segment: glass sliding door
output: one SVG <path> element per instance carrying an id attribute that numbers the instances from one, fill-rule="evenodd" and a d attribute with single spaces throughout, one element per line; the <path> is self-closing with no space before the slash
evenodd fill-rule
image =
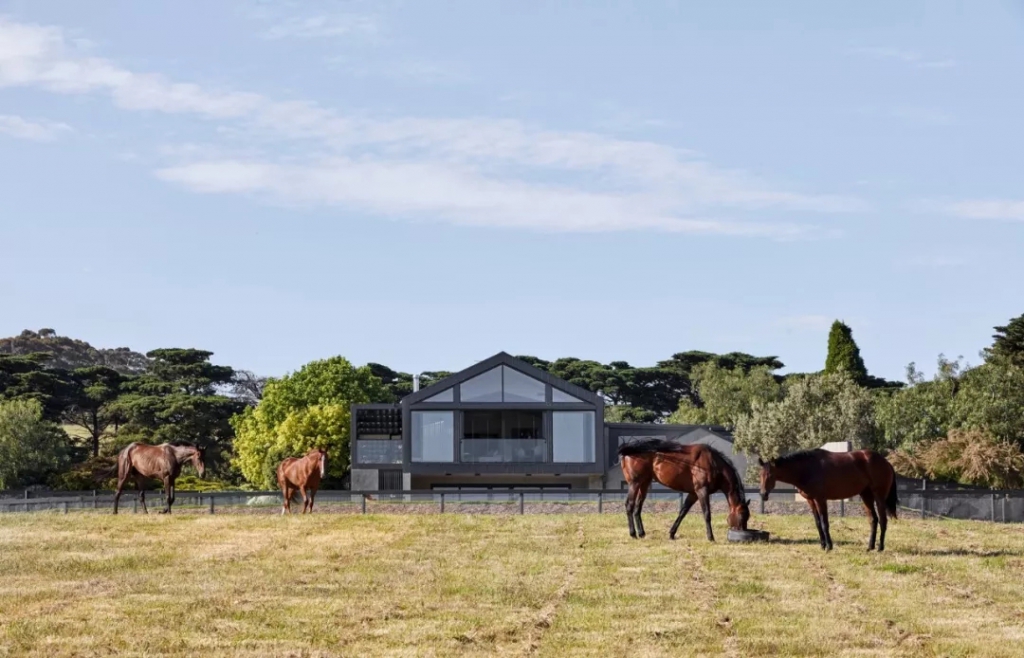
<path id="1" fill-rule="evenodd" d="M 412 450 L 411 461 L 416 462 L 447 463 L 454 462 L 454 411 L 413 411 L 412 416 Z"/>

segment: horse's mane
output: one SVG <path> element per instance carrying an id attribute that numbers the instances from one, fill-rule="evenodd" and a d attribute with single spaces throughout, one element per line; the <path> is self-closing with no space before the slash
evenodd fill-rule
<path id="1" fill-rule="evenodd" d="M 745 498 L 744 484 L 743 480 L 731 459 L 718 449 L 706 444 L 701 444 L 718 458 L 719 466 L 728 472 L 732 477 L 735 487 L 740 490 L 740 498 Z"/>
<path id="2" fill-rule="evenodd" d="M 795 452 L 778 458 L 772 461 L 777 466 L 785 466 L 798 465 L 810 459 L 817 457 L 822 449 L 810 449 Z"/>

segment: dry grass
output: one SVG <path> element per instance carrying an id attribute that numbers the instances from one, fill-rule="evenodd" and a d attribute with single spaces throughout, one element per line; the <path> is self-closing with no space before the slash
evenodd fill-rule
<path id="1" fill-rule="evenodd" d="M 1024 528 L 975 522 L 903 520 L 890 526 L 890 550 L 883 555 L 865 553 L 866 522 L 861 518 L 833 519 L 834 553 L 821 553 L 809 516 L 756 516 L 756 524 L 774 533 L 769 545 L 733 545 L 724 541 L 723 517 L 716 517 L 717 544 L 706 543 L 699 517 L 686 520 L 678 542 L 666 540 L 671 514 L 647 515 L 648 540 L 630 541 L 621 515 L 321 515 L 309 517 L 83 514 L 0 515 L 0 655 L 63 656 L 127 655 L 342 656 L 825 656 L 1020 656 L 1024 640 Z"/>

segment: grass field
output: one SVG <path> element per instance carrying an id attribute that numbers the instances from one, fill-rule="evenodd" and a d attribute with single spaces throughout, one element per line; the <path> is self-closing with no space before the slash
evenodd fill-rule
<path id="1" fill-rule="evenodd" d="M 706 543 L 699 517 L 687 519 L 677 542 L 667 540 L 670 514 L 647 515 L 648 539 L 630 541 L 621 515 L 327 515 L 284 518 L 269 516 L 118 516 L 88 512 L 77 514 L 7 514 L 0 517 L 0 655 L 475 656 L 1021 656 L 1024 645 L 1024 527 L 973 522 L 903 520 L 891 524 L 886 554 L 865 553 L 866 522 L 861 518 L 833 519 L 834 553 L 821 552 L 809 516 L 756 516 L 754 525 L 773 532 L 769 545 L 733 545 L 724 541 L 723 517 L 716 518 L 717 544 Z"/>

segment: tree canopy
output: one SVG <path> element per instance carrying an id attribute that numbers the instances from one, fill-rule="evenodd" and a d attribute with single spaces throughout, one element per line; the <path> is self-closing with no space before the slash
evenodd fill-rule
<path id="1" fill-rule="evenodd" d="M 231 421 L 236 431 L 234 465 L 250 484 L 263 489 L 275 488 L 275 470 L 278 463 L 286 457 L 301 456 L 313 448 L 322 447 L 328 450 L 328 475 L 339 479 L 349 468 L 350 404 L 392 401 L 393 394 L 368 366 L 357 368 L 341 356 L 309 363 L 293 374 L 268 382 L 260 405 L 247 408 Z"/>

